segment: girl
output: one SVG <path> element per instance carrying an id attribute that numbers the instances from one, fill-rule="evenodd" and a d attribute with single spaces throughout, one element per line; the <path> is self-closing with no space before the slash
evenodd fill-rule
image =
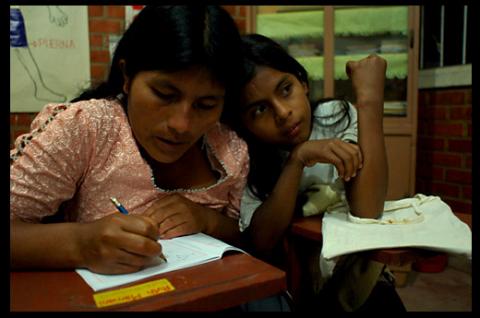
<path id="1" fill-rule="evenodd" d="M 240 229 L 247 230 L 259 252 L 268 251 L 275 245 L 290 222 L 294 211 L 298 190 L 302 193 L 310 184 L 333 184 L 338 176 L 345 182 L 346 194 L 351 211 L 355 216 L 377 218 L 383 210 L 387 181 L 387 165 L 383 134 L 383 90 L 386 62 L 381 58 L 373 55 L 357 62 L 348 62 L 347 68 L 357 99 L 354 107 L 346 102 L 334 101 L 323 103 L 311 103 L 308 98 L 308 78 L 305 69 L 280 46 L 264 36 L 253 34 L 244 37 L 244 45 L 249 65 L 249 80 L 244 89 L 241 112 L 241 126 L 235 126 L 248 143 L 251 160 L 251 167 L 248 179 L 248 187 L 242 200 Z"/>
<path id="2" fill-rule="evenodd" d="M 248 185 L 242 198 L 240 228 L 252 242 L 257 255 L 271 260 L 273 248 L 277 246 L 290 223 L 294 214 L 298 194 L 317 184 L 331 185 L 346 200 L 352 214 L 359 217 L 376 218 L 382 213 L 387 187 L 387 164 L 383 133 L 383 95 L 386 61 L 378 56 L 372 55 L 359 61 L 347 63 L 346 70 L 351 79 L 356 98 L 355 104 L 335 100 L 316 102 L 309 101 L 308 75 L 304 68 L 279 45 L 270 39 L 257 34 L 244 36 L 244 45 L 248 69 L 247 82 L 244 88 L 240 113 L 236 117 L 241 119 L 234 123 L 239 134 L 248 142 L 251 161 Z"/>
<path id="3" fill-rule="evenodd" d="M 224 107 L 236 107 L 243 70 L 240 35 L 230 15 L 219 6 L 147 6 L 138 15 L 122 37 L 115 51 L 107 81 L 83 94 L 68 104 L 48 104 L 32 123 L 32 131 L 18 138 L 15 149 L 11 150 L 10 188 L 11 264 L 13 268 L 58 269 L 86 268 L 94 272 L 110 274 L 134 272 L 148 265 L 162 253 L 157 238 L 168 238 L 202 231 L 213 236 L 235 243 L 239 238 L 238 221 L 240 197 L 248 171 L 248 155 L 245 143 L 219 121 Z M 116 197 L 130 211 L 128 215 L 118 214 L 109 197 Z M 51 223 L 46 221 L 51 217 L 64 216 L 63 222 Z"/>

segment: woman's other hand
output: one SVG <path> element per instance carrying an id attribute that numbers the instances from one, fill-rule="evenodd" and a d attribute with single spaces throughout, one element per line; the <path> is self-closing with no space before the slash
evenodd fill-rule
<path id="1" fill-rule="evenodd" d="M 151 217 L 158 225 L 158 233 L 160 238 L 165 239 L 201 232 L 209 233 L 209 218 L 212 214 L 205 211 L 207 208 L 188 199 L 178 194 L 171 194 L 156 201 L 144 214 Z"/>

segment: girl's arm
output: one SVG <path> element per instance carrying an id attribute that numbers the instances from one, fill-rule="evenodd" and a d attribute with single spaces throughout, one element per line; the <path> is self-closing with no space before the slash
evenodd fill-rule
<path id="1" fill-rule="evenodd" d="M 362 162 L 362 158 L 360 150 L 358 146 L 335 138 L 333 139 L 313 140 L 304 142 L 295 147 L 283 169 L 281 174 L 273 190 L 266 200 L 259 206 L 255 212 L 248 228 L 248 232 L 253 244 L 259 253 L 266 253 L 272 249 L 277 243 L 289 225 L 295 210 L 297 196 L 304 166 L 312 166 L 318 163 L 329 163 L 334 164 L 338 171 L 340 176 L 350 179 L 354 176 Z"/>
<path id="2" fill-rule="evenodd" d="M 383 130 L 383 118 L 384 86 L 386 66 L 386 60 L 373 54 L 366 58 L 359 61 L 347 63 L 347 73 L 351 78 L 356 100 L 355 106 L 358 114 L 358 143 L 363 153 L 363 167 L 358 171 L 357 176 L 346 184 L 347 196 L 352 214 L 359 217 L 376 218 L 380 216 L 383 211 L 388 183 L 388 169 Z"/>
<path id="3" fill-rule="evenodd" d="M 290 223 L 294 213 L 298 189 L 300 182 L 304 166 L 302 162 L 296 157 L 296 153 L 292 152 L 280 175 L 278 180 L 273 190 L 268 197 L 255 211 L 249 226 L 246 231 L 249 238 L 256 251 L 265 258 L 271 250 L 278 242 Z"/>

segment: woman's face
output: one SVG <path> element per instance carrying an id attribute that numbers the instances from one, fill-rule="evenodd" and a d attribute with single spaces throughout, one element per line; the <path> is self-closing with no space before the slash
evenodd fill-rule
<path id="1" fill-rule="evenodd" d="M 183 156 L 204 134 L 216 124 L 220 117 L 223 108 L 225 91 L 223 85 L 214 80 L 208 71 L 200 67 L 190 68 L 190 69 L 176 72 L 142 71 L 138 73 L 131 79 L 125 77 L 124 91 L 128 96 L 128 116 L 133 133 L 137 141 L 147 152 L 152 158 L 161 163 L 173 163 Z"/>
<path id="2" fill-rule="evenodd" d="M 282 146 L 289 148 L 309 139 L 311 124 L 311 113 L 307 86 L 299 81 L 295 76 L 289 73 L 285 73 L 269 67 L 263 66 L 258 66 L 256 75 L 246 86 L 243 91 L 242 110 L 242 120 L 245 127 L 260 140 L 267 143 Z"/>

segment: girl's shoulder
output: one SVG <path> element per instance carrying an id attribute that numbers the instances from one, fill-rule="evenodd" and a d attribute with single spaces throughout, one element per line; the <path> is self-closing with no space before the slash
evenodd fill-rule
<path id="1" fill-rule="evenodd" d="M 323 117 L 339 115 L 344 114 L 347 109 L 351 112 L 354 108 L 352 104 L 350 102 L 343 100 L 329 100 L 329 101 L 317 103 L 314 113 L 315 116 Z M 348 106 L 348 108 L 345 108 L 345 102 Z"/>

